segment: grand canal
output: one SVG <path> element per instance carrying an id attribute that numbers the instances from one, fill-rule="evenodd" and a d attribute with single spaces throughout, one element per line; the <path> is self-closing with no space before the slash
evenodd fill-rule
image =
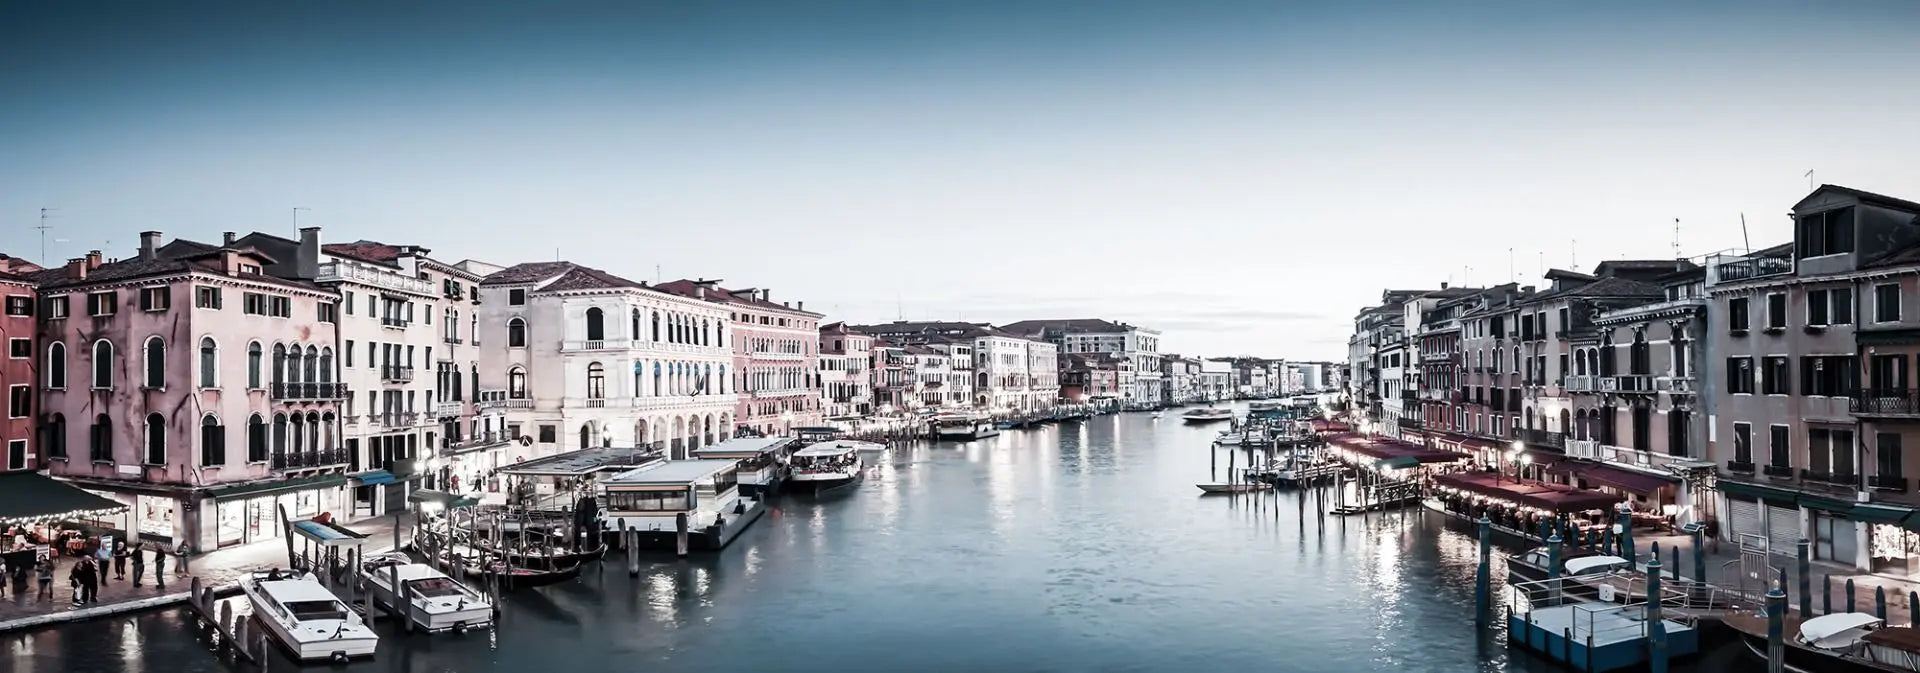
<path id="1" fill-rule="evenodd" d="M 609 563 L 574 583 L 514 595 L 496 632 L 411 638 L 386 630 L 377 659 L 344 667 L 354 671 L 1006 671 L 1178 671 L 1195 669 L 1286 671 L 1549 671 L 1558 668 L 1507 650 L 1498 638 L 1475 639 L 1470 619 L 1477 547 L 1467 531 L 1426 512 L 1321 519 L 1312 496 L 1201 497 L 1193 484 L 1207 480 L 1211 458 L 1226 466 L 1226 450 L 1210 456 L 1207 441 L 1218 429 L 1130 414 L 1009 433 L 979 442 L 896 449 L 856 491 L 818 501 L 789 497 L 724 553 L 692 560 L 652 559 L 636 579 Z M 0 669 L 22 673 L 75 672 L 164 673 L 231 670 L 184 628 L 185 612 L 174 610 L 10 635 L 0 641 Z M 1751 669 L 1752 663 L 1721 655 L 1675 671 Z"/>

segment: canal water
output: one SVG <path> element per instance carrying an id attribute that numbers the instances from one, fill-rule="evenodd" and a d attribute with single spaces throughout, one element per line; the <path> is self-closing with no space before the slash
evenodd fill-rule
<path id="1" fill-rule="evenodd" d="M 651 673 L 757 671 L 1301 671 L 1553 671 L 1558 667 L 1506 649 L 1500 638 L 1475 638 L 1470 618 L 1477 551 L 1470 530 L 1423 511 L 1321 519 L 1313 495 L 1200 496 L 1214 460 L 1224 473 L 1230 451 L 1207 446 L 1219 426 L 1186 426 L 1174 415 L 1125 414 L 1008 433 L 978 442 L 927 444 L 893 451 L 857 489 L 818 500 L 788 497 L 724 552 L 687 561 L 652 557 L 632 579 L 618 563 L 603 563 L 576 582 L 512 595 L 500 626 L 489 633 L 407 637 L 384 625 L 379 657 L 340 668 L 349 671 L 647 671 Z M 184 610 L 169 610 L 0 637 L 0 670 L 22 673 L 166 673 L 228 670 L 188 628 Z M 1751 669 L 1753 662 L 1721 655 L 1675 671 L 1713 672 Z M 271 670 L 293 670 L 283 658 Z"/>

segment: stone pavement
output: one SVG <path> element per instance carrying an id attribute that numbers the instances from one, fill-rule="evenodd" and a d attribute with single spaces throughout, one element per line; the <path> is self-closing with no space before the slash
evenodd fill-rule
<path id="1" fill-rule="evenodd" d="M 191 578 L 197 577 L 219 595 L 230 595 L 238 590 L 238 581 L 252 572 L 287 566 L 287 548 L 284 540 L 271 540 L 216 551 L 192 557 L 185 572 L 180 568 L 176 557 L 169 557 L 166 577 L 156 579 L 150 553 L 143 586 L 133 587 L 131 564 L 125 582 L 114 578 L 110 566 L 106 574 L 110 579 L 98 591 L 97 602 L 84 606 L 73 606 L 74 592 L 67 579 L 70 568 L 79 559 L 57 558 L 52 600 L 36 596 L 37 584 L 30 579 L 25 595 L 16 595 L 9 583 L 4 597 L 0 597 L 0 633 L 186 603 Z M 369 554 L 393 549 L 394 517 L 388 516 L 343 524 L 348 528 L 369 535 L 365 549 Z"/>
<path id="2" fill-rule="evenodd" d="M 1832 612 L 1846 612 L 1845 582 L 1851 578 L 1855 584 L 1855 612 L 1875 613 L 1875 588 L 1885 587 L 1887 606 L 1887 620 L 1891 625 L 1908 626 L 1913 616 L 1910 611 L 1909 592 L 1920 591 L 1920 582 L 1867 573 L 1852 567 L 1816 560 L 1810 562 L 1811 574 L 1809 582 L 1812 612 L 1817 615 L 1824 613 L 1822 581 L 1831 576 Z M 1708 583 L 1724 589 L 1732 589 L 1760 599 L 1771 585 L 1770 579 L 1743 576 L 1737 544 L 1707 540 L 1705 560 Z M 1671 566 L 1671 547 L 1680 549 L 1680 577 L 1694 580 L 1691 537 L 1680 535 L 1650 537 L 1637 535 L 1633 543 L 1643 570 L 1652 542 L 1659 542 L 1662 566 Z M 1789 610 L 1798 610 L 1800 593 L 1797 558 L 1785 555 L 1768 555 L 1768 565 L 1785 569 Z M 1663 577 L 1672 577 L 1672 567 L 1662 567 Z"/>

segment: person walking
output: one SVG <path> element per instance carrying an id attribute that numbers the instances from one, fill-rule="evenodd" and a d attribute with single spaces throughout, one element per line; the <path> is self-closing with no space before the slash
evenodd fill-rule
<path id="1" fill-rule="evenodd" d="M 139 545 L 134 545 L 129 551 L 133 575 L 133 587 L 141 587 L 145 571 L 145 565 L 144 556 Z"/>
<path id="2" fill-rule="evenodd" d="M 43 599 L 49 601 L 54 599 L 53 583 L 54 579 L 54 567 L 51 559 L 40 560 L 37 569 L 38 591 L 36 595 L 36 601 Z"/>
<path id="3" fill-rule="evenodd" d="M 71 599 L 72 605 L 79 606 L 83 604 L 84 600 L 84 592 L 82 588 L 81 575 L 82 563 L 77 562 L 69 569 L 69 582 L 72 596 Z"/>
<path id="4" fill-rule="evenodd" d="M 117 580 L 126 581 L 126 567 L 128 554 L 126 542 L 121 540 L 115 542 L 112 556 L 113 560 L 114 572 Z"/>
<path id="5" fill-rule="evenodd" d="M 103 536 L 99 547 L 95 555 L 95 567 L 100 585 L 104 586 L 109 580 L 107 572 L 113 552 L 114 540 L 110 537 Z"/>
<path id="6" fill-rule="evenodd" d="M 166 552 L 163 545 L 155 544 L 153 551 L 153 559 L 154 573 L 157 587 L 165 589 L 166 565 Z"/>
<path id="7" fill-rule="evenodd" d="M 79 569 L 82 594 L 82 604 L 89 604 L 97 603 L 97 593 L 100 582 L 100 574 L 93 558 L 82 558 Z"/>

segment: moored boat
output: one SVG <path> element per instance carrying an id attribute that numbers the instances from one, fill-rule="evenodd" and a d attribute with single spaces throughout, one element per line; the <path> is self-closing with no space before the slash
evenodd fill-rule
<path id="1" fill-rule="evenodd" d="M 864 473 L 863 464 L 858 454 L 857 447 L 836 442 L 807 447 L 795 453 L 791 459 L 792 472 L 790 484 L 799 490 L 816 494 L 848 486 L 860 481 Z"/>
<path id="2" fill-rule="evenodd" d="M 998 424 L 985 417 L 963 414 L 943 414 L 932 417 L 929 421 L 936 439 L 965 441 L 995 436 L 1002 430 Z"/>
<path id="3" fill-rule="evenodd" d="M 493 620 L 493 605 L 478 592 L 452 579 L 430 565 L 413 562 L 402 554 L 382 554 L 362 561 L 360 573 L 379 603 L 401 613 L 417 627 L 427 632 L 461 631 L 490 625 Z"/>
<path id="4" fill-rule="evenodd" d="M 1204 423 L 1231 420 L 1234 416 L 1232 409 L 1216 407 L 1203 407 L 1190 410 L 1182 414 L 1182 419 L 1189 423 Z"/>
<path id="5" fill-rule="evenodd" d="M 257 619 L 300 661 L 341 661 L 374 655 L 379 637 L 355 614 L 311 574 L 274 570 L 254 573 L 240 583 Z"/>
<path id="6" fill-rule="evenodd" d="M 1217 482 L 1195 484 L 1206 494 L 1218 494 L 1252 492 L 1271 489 L 1272 485 L 1268 483 L 1250 481 L 1248 482 L 1224 483 Z"/>
<path id="7" fill-rule="evenodd" d="M 1920 670 L 1920 630 L 1904 627 L 1886 627 L 1881 619 L 1866 613 L 1844 612 L 1824 615 L 1803 621 L 1792 614 L 1783 617 L 1783 653 L 1787 670 L 1802 673 L 1910 673 Z M 1751 654 L 1766 661 L 1768 619 L 1763 615 L 1740 612 L 1722 616 L 1722 622 L 1739 633 Z"/>

